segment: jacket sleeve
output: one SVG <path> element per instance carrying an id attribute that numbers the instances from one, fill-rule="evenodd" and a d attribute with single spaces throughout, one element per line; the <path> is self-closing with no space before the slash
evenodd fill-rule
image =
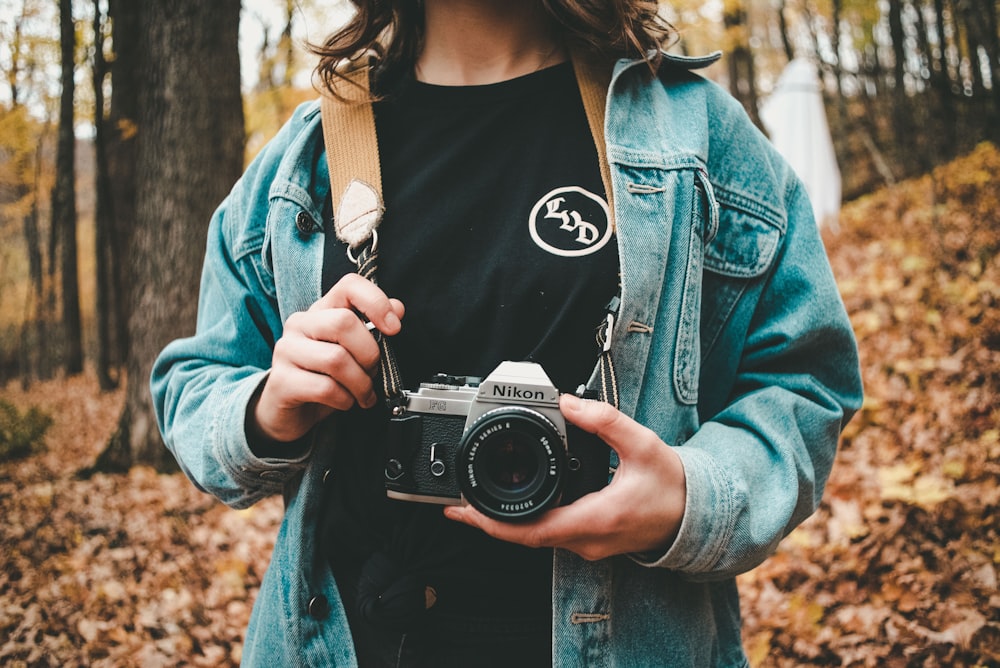
<path id="1" fill-rule="evenodd" d="M 641 564 L 671 568 L 699 580 L 725 579 L 755 567 L 773 552 L 780 540 L 817 509 L 834 459 L 841 430 L 861 404 L 862 395 L 857 346 L 801 181 L 786 171 L 785 206 L 788 217 L 787 231 L 770 272 L 749 288 L 733 314 L 729 338 L 718 343 L 716 354 L 728 359 L 702 377 L 703 392 L 718 392 L 700 428 L 677 449 L 685 468 L 688 495 L 682 525 L 673 546 L 660 558 L 636 558 Z"/>
<path id="2" fill-rule="evenodd" d="M 151 371 L 151 392 L 160 431 L 183 471 L 198 487 L 234 507 L 246 507 L 267 496 L 284 491 L 284 484 L 303 469 L 310 449 L 290 446 L 291 459 L 257 457 L 245 437 L 245 420 L 248 403 L 270 368 L 274 342 L 282 333 L 282 324 L 274 294 L 273 278 L 262 255 L 269 184 L 296 122 L 294 118 L 249 167 L 210 221 L 199 295 L 197 324 L 194 336 L 173 341 L 159 355 Z"/>

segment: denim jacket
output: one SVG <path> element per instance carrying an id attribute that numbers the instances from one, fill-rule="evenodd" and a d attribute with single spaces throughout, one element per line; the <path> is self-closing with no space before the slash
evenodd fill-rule
<path id="1" fill-rule="evenodd" d="M 556 549 L 553 567 L 553 666 L 745 666 L 735 576 L 759 564 L 793 528 L 816 509 L 833 462 L 839 433 L 861 401 L 858 351 L 802 185 L 727 93 L 689 70 L 709 62 L 668 58 L 656 76 L 640 61 L 616 63 L 606 105 L 605 135 L 611 172 L 622 285 L 621 306 L 612 341 L 620 389 L 620 409 L 654 431 L 682 457 L 688 499 L 678 536 L 666 553 L 622 556 L 591 562 Z M 152 375 L 152 392 L 164 440 L 195 485 L 237 508 L 274 494 L 284 494 L 286 513 L 253 610 L 242 657 L 246 665 L 353 666 L 356 660 L 343 607 L 315 536 L 324 483 L 347 472 L 332 468 L 333 431 L 324 423 L 313 430 L 313 446 L 299 459 L 260 459 L 250 451 L 243 428 L 248 400 L 265 376 L 285 319 L 320 298 L 324 242 L 321 212 L 329 187 L 318 104 L 305 104 L 255 160 L 210 221 L 196 335 L 171 343 L 159 356 Z"/>

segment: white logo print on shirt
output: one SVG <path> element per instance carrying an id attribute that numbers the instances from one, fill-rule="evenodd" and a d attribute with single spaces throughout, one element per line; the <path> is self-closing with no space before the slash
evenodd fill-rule
<path id="1" fill-rule="evenodd" d="M 565 186 L 550 191 L 535 204 L 529 216 L 529 230 L 532 238 L 539 247 L 550 253 L 565 257 L 574 257 L 592 254 L 604 247 L 610 239 L 613 231 L 609 222 L 608 206 L 604 199 L 578 186 Z"/>

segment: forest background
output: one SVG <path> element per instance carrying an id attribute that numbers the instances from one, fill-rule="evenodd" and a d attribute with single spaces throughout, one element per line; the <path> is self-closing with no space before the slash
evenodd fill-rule
<path id="1" fill-rule="evenodd" d="M 144 381 L 155 353 L 169 340 L 190 333 L 207 219 L 249 160 L 301 101 L 315 97 L 305 41 L 319 41 L 348 11 L 340 0 L 122 2 L 118 0 L 0 0 L 0 298 L 0 598 L 0 663 L 12 665 L 215 665 L 239 662 L 241 637 L 281 514 L 277 499 L 237 513 L 200 494 L 180 475 L 158 437 Z M 762 566 L 741 577 L 746 623 L 744 641 L 754 665 L 1000 666 L 1000 617 L 997 462 L 1000 455 L 1000 262 L 1000 33 L 996 0 L 674 0 L 662 10 L 678 31 L 674 52 L 696 54 L 722 48 L 725 58 L 706 72 L 740 100 L 755 123 L 784 66 L 796 56 L 815 63 L 843 181 L 844 206 L 838 224 L 824 228 L 824 239 L 861 346 L 867 403 L 848 428 L 821 509 Z"/>

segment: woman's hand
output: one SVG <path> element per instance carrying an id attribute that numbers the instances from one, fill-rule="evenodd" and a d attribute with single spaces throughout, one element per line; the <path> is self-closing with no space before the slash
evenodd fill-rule
<path id="1" fill-rule="evenodd" d="M 566 506 L 557 507 L 529 522 L 506 522 L 490 519 L 469 505 L 449 507 L 444 510 L 447 517 L 474 526 L 499 539 L 534 547 L 555 547 L 567 549 L 590 561 L 618 554 L 667 550 L 676 536 L 684 513 L 686 497 L 685 475 L 679 456 L 654 433 L 606 403 L 584 400 L 572 395 L 562 395 L 559 408 L 566 419 L 588 432 L 595 433 L 619 454 L 619 466 L 610 484 L 602 490 L 589 494 Z"/>
<path id="2" fill-rule="evenodd" d="M 358 313 L 363 314 L 381 333 L 392 336 L 400 331 L 404 307 L 399 300 L 388 298 L 383 291 L 371 282 L 355 274 L 345 276 L 306 311 L 293 314 L 286 321 L 283 334 L 274 347 L 271 370 L 255 401 L 248 410 L 248 436 L 280 442 L 291 442 L 305 435 L 315 424 L 335 410 L 347 410 L 356 404 L 370 408 L 377 401 L 372 381 L 379 363 L 379 346 Z"/>

